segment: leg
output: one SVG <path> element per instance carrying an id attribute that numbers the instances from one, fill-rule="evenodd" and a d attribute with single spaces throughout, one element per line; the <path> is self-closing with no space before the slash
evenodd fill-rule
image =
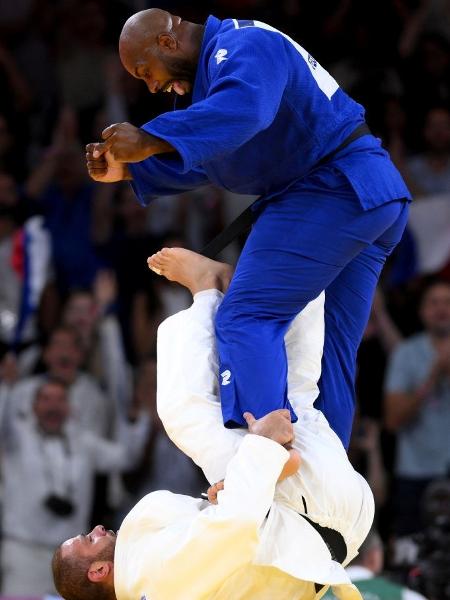
<path id="1" fill-rule="evenodd" d="M 332 428 L 338 435 L 346 448 L 348 447 L 354 415 L 355 401 L 354 387 L 357 351 L 368 319 L 378 279 L 387 257 L 396 245 L 404 226 L 403 219 L 400 219 L 374 244 L 365 249 L 343 269 L 337 277 L 327 288 L 325 294 L 325 332 L 324 355 L 322 363 L 322 375 L 319 383 L 320 395 L 314 406 L 324 413 Z"/>
<path id="2" fill-rule="evenodd" d="M 333 282 L 343 269 L 368 246 L 375 242 L 406 210 L 402 202 L 394 202 L 370 211 L 363 211 L 349 185 L 337 177 L 330 196 L 330 185 L 325 188 L 319 177 L 298 189 L 289 191 L 280 198 L 269 203 L 255 225 L 237 267 L 235 275 L 216 318 L 216 329 L 220 361 L 222 409 L 225 423 L 230 427 L 242 423 L 242 413 L 247 409 L 258 417 L 277 408 L 291 408 L 288 401 L 286 385 L 287 365 L 283 338 L 294 316 Z M 360 301 L 363 308 L 362 313 L 368 312 L 371 299 L 361 296 Z M 359 323 L 360 330 L 366 323 Z"/>
<path id="3" fill-rule="evenodd" d="M 225 476 L 227 464 L 236 452 L 242 439 L 243 431 L 230 431 L 223 427 L 218 391 L 217 372 L 218 368 L 215 342 L 214 321 L 217 308 L 222 299 L 222 294 L 217 290 L 207 290 L 196 294 L 193 304 L 189 309 L 179 312 L 165 320 L 158 329 L 157 352 L 157 410 L 166 431 L 171 440 L 204 471 L 206 477 L 212 484 Z"/>

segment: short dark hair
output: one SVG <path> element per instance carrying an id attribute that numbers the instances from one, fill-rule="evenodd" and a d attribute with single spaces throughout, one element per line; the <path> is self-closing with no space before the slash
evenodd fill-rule
<path id="1" fill-rule="evenodd" d="M 100 582 L 96 583 L 89 580 L 87 573 L 92 560 L 91 558 L 68 557 L 63 557 L 62 552 L 62 546 L 59 546 L 54 553 L 52 561 L 52 570 L 54 582 L 57 592 L 66 600 L 116 600 L 114 589 L 105 585 Z"/>
<path id="2" fill-rule="evenodd" d="M 353 559 L 352 564 L 362 564 L 370 551 L 374 549 L 381 549 L 383 552 L 383 544 L 378 532 L 374 527 L 372 527 L 364 541 L 360 547 L 358 551 L 358 555 Z"/>

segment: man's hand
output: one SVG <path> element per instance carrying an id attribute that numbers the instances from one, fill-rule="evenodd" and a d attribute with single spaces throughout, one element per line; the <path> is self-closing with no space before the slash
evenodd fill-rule
<path id="1" fill-rule="evenodd" d="M 250 412 L 243 413 L 243 416 L 247 423 L 249 432 L 253 434 L 269 438 L 282 445 L 290 444 L 294 439 L 294 433 L 289 410 L 285 409 L 279 409 L 272 412 L 257 420 Z"/>
<path id="2" fill-rule="evenodd" d="M 86 160 L 88 172 L 90 176 L 93 180 L 105 183 L 117 182 L 119 181 L 132 179 L 131 175 L 126 164 L 115 160 L 109 151 L 106 151 L 97 157 L 94 157 L 95 148 L 98 144 L 91 143 L 86 146 Z"/>
<path id="3" fill-rule="evenodd" d="M 217 504 L 217 498 L 218 492 L 224 489 L 224 480 L 222 480 L 210 486 L 207 491 L 208 501 L 212 504 Z"/>
<path id="4" fill-rule="evenodd" d="M 93 153 L 93 158 L 98 159 L 105 153 L 109 151 L 114 160 L 120 163 L 129 163 L 140 162 L 153 155 L 159 153 L 174 151 L 174 149 L 169 143 L 146 132 L 126 122 L 111 125 L 102 131 L 102 137 L 105 141 L 101 143 L 94 144 Z"/>

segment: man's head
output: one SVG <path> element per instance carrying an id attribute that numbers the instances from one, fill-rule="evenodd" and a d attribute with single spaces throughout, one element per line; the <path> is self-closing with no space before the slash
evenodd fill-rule
<path id="1" fill-rule="evenodd" d="M 67 384 L 72 384 L 76 377 L 83 360 L 83 352 L 80 339 L 76 331 L 67 326 L 62 327 L 58 327 L 51 335 L 43 353 L 43 358 L 50 374 L 51 375 L 62 380 Z"/>
<path id="2" fill-rule="evenodd" d="M 424 140 L 428 148 L 433 154 L 441 156 L 448 156 L 450 152 L 450 112 L 445 106 L 431 108 L 426 115 L 423 131 Z"/>
<path id="3" fill-rule="evenodd" d="M 201 42 L 202 26 L 184 21 L 180 18 L 160 9 L 153 8 L 135 14 L 127 20 L 122 30 L 119 42 L 119 53 L 123 66 L 130 74 L 139 79 L 143 79 L 151 93 L 156 93 L 160 91 L 173 91 L 181 95 L 191 91 L 196 71 Z"/>
<path id="4" fill-rule="evenodd" d="M 93 293 L 89 290 L 83 290 L 79 289 L 70 293 L 63 310 L 62 321 L 64 325 L 75 329 L 84 341 L 90 339 L 94 332 L 97 321 L 98 314 L 96 302 Z"/>
<path id="5" fill-rule="evenodd" d="M 439 337 L 446 337 L 450 335 L 450 282 L 438 281 L 431 284 L 425 291 L 422 297 L 420 308 L 420 316 L 425 328 L 432 336 Z"/>
<path id="6" fill-rule="evenodd" d="M 107 530 L 98 524 L 89 534 L 77 536 L 66 541 L 56 549 L 52 562 L 52 568 L 55 586 L 59 594 L 66 600 L 115 600 L 114 583 L 114 555 L 116 539 L 116 535 L 113 531 Z"/>
<path id="7" fill-rule="evenodd" d="M 33 404 L 33 410 L 40 429 L 49 435 L 57 435 L 61 434 L 70 412 L 70 407 L 68 398 L 66 385 L 58 379 L 50 378 L 42 383 L 36 392 Z"/>
<path id="8" fill-rule="evenodd" d="M 352 565 L 359 565 L 368 569 L 376 575 L 382 572 L 384 563 L 384 550 L 382 541 L 376 530 L 372 528 L 360 548 L 358 556 L 352 561 Z"/>

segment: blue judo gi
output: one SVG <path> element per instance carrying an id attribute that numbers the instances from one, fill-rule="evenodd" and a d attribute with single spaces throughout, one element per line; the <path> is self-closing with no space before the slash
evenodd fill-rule
<path id="1" fill-rule="evenodd" d="M 366 134 L 332 156 L 324 165 L 318 162 L 334 150 L 364 121 L 364 108 L 350 98 L 308 52 L 284 34 L 259 21 L 218 20 L 211 15 L 206 24 L 193 91 L 192 104 L 186 109 L 163 114 L 143 126 L 144 130 L 169 142 L 179 154 L 156 156 L 130 166 L 135 193 L 144 205 L 156 196 L 172 194 L 212 182 L 231 191 L 262 196 L 255 207 L 259 214 L 241 255 L 233 279 L 216 318 L 216 328 L 220 366 L 221 402 L 226 426 L 244 425 L 242 413 L 247 410 L 259 417 L 276 408 L 289 408 L 296 419 L 287 399 L 287 366 L 283 337 L 291 321 L 304 306 L 326 289 L 324 358 L 317 408 L 321 409 L 347 448 L 354 414 L 354 381 L 357 350 L 368 318 L 374 292 L 383 264 L 401 237 L 406 221 L 410 197 L 407 187 L 377 138 Z"/>

